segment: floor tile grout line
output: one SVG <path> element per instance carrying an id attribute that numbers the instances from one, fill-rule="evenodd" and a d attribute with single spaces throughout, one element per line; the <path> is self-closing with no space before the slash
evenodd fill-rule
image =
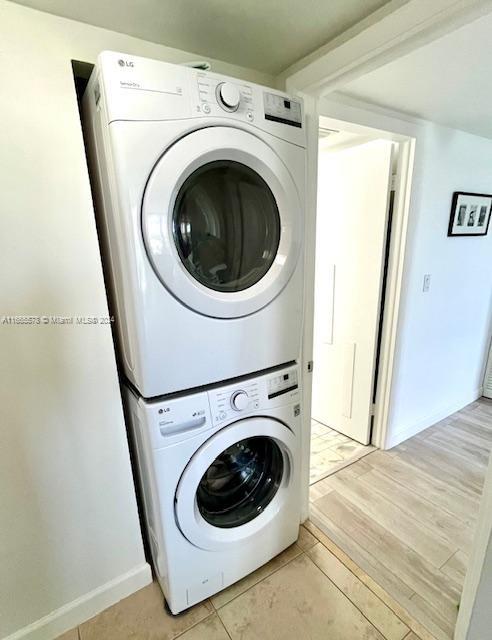
<path id="1" fill-rule="evenodd" d="M 250 590 L 268 578 L 269 578 L 295 560 L 306 554 L 299 546 L 300 553 L 296 555 L 284 564 L 274 570 L 263 578 L 262 578 L 240 593 L 239 593 L 230 600 L 222 605 L 218 608 L 214 607 L 216 612 L 219 613 L 219 611 Z"/>
<path id="2" fill-rule="evenodd" d="M 185 634 L 197 626 L 201 623 L 204 622 L 217 613 L 216 611 L 212 609 L 212 611 L 209 611 L 208 614 L 193 624 L 182 631 L 177 635 L 172 637 L 172 640 L 177 640 Z M 207 601 L 202 601 L 205 602 Z"/>
<path id="3" fill-rule="evenodd" d="M 232 640 L 232 637 L 225 623 L 220 615 L 218 611 L 217 610 L 216 614 L 219 620 L 227 635 L 230 640 Z"/>
<path id="4" fill-rule="evenodd" d="M 324 534 L 337 549 L 340 553 L 340 555 L 347 556 L 347 558 L 357 566 L 359 570 L 363 572 L 366 576 L 376 583 L 380 589 L 384 592 L 387 598 L 392 600 L 399 606 L 403 607 L 394 597 L 389 594 L 385 588 L 381 585 L 362 567 L 345 552 L 326 534 Z M 323 541 L 317 538 L 320 544 L 326 549 L 358 580 L 363 584 L 396 615 L 396 613 L 372 588 L 355 573 L 352 570 L 344 561 L 323 543 Z M 407 585 L 411 590 L 413 595 L 416 593 L 409 585 Z M 394 575 L 391 569 L 387 568 L 388 572 Z"/>
<path id="5" fill-rule="evenodd" d="M 315 561 L 314 559 L 307 554 L 311 561 L 316 567 L 335 587 L 343 596 L 349 600 L 352 604 L 367 621 L 374 629 L 384 637 L 383 633 L 367 616 L 352 599 L 349 595 L 342 590 L 323 570 Z M 392 610 L 376 594 L 369 589 L 374 596 L 377 597 L 384 606 L 391 611 L 394 616 L 399 619 L 410 632 L 413 630 Z M 355 574 L 351 574 L 357 578 L 357 580 L 363 584 L 360 580 Z M 409 636 L 407 633 L 405 637 Z"/>
<path id="6" fill-rule="evenodd" d="M 459 546 L 458 548 L 439 568 L 440 571 L 442 571 L 442 568 L 454 557 L 455 557 L 458 552 L 462 550 Z"/>
<path id="7" fill-rule="evenodd" d="M 397 598 L 393 596 L 374 578 L 362 567 L 345 552 L 325 533 L 316 525 L 311 523 L 324 535 L 328 538 L 333 546 L 340 552 L 342 556 L 346 556 L 370 581 L 363 580 L 355 573 L 352 570 L 344 560 L 327 547 L 312 531 L 310 531 L 326 549 L 340 561 L 350 573 L 354 576 L 394 613 L 393 614 L 401 620 L 401 618 L 395 610 L 395 607 L 404 610 L 415 627 L 415 623 L 423 628 L 430 637 L 434 638 L 432 632 L 426 627 L 424 623 L 418 621 Z M 376 583 L 379 589 L 382 591 L 389 602 L 385 602 L 372 587 L 369 581 Z M 415 635 L 420 635 L 410 624 L 402 620 L 402 621 Z M 402 578 L 402 582 L 413 592 L 409 599 L 410 601 L 416 593 Z M 394 575 L 390 568 L 385 569 Z"/>
<path id="8" fill-rule="evenodd" d="M 360 583 L 377 598 L 379 602 L 383 604 L 394 616 L 412 632 L 411 628 L 388 604 L 352 571 L 320 541 L 319 543 L 344 566 L 347 571 Z M 360 611 L 362 615 L 368 619 L 365 614 L 361 611 L 359 607 L 348 594 L 343 591 L 323 570 L 309 554 L 307 555 L 311 560 L 323 573 L 337 588 L 346 598 L 350 600 L 355 607 Z M 379 586 L 387 595 L 389 599 L 390 597 L 380 584 Z M 369 620 L 374 627 L 376 625 Z M 382 634 L 382 632 L 378 628 L 377 630 Z"/>
<path id="9" fill-rule="evenodd" d="M 216 594 L 214 594 L 208 598 L 211 604 L 214 611 L 216 612 L 219 610 L 215 606 L 212 599 Z M 220 593 L 220 592 L 221 591 L 217 592 Z M 226 589 L 228 588 L 227 586 Z"/>

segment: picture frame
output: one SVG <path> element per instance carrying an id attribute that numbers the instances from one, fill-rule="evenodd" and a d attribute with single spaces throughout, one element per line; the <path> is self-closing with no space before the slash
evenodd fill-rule
<path id="1" fill-rule="evenodd" d="M 448 237 L 453 236 L 458 236 L 462 237 L 467 236 L 484 236 L 488 234 L 491 216 L 492 206 L 492 195 L 458 191 L 453 193 L 450 217 L 448 229 Z"/>

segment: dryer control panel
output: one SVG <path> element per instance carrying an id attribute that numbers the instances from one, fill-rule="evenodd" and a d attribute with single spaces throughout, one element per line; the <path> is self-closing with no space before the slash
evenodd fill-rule
<path id="1" fill-rule="evenodd" d="M 243 118 L 247 121 L 253 122 L 255 118 L 252 87 L 239 81 L 230 81 L 205 72 L 197 72 L 198 103 L 196 107 L 196 113 L 201 113 L 205 115 L 210 115 L 223 116 L 227 113 L 236 115 L 236 117 Z"/>
<path id="2" fill-rule="evenodd" d="M 105 124 L 122 121 L 176 121 L 185 123 L 191 118 L 198 118 L 213 124 L 228 124 L 256 128 L 301 147 L 306 147 L 306 139 L 302 99 L 258 84 L 198 69 L 111 51 L 104 51 L 99 56 L 87 90 L 97 110 L 101 112 Z"/>
<path id="3" fill-rule="evenodd" d="M 263 92 L 265 119 L 270 121 L 277 122 L 300 128 L 302 127 L 302 115 L 301 102 L 275 93 L 267 92 Z"/>

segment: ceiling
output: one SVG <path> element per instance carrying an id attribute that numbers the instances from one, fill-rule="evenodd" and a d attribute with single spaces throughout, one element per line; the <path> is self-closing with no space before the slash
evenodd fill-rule
<path id="1" fill-rule="evenodd" d="M 388 64 L 344 86 L 342 92 L 356 98 L 482 136 L 492 138 L 492 73 L 491 69 L 492 53 L 492 13 L 483 17 Z"/>
<path id="2" fill-rule="evenodd" d="M 304 3 L 294 0 L 89 0 L 72 3 L 65 0 L 15 0 L 20 4 L 61 16 L 134 36 L 147 40 L 276 75 L 298 60 L 334 38 L 387 3 L 389 0 L 308 0 Z"/>

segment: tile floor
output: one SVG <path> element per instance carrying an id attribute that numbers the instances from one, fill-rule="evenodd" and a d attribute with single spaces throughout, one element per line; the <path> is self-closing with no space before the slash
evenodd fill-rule
<path id="1" fill-rule="evenodd" d="M 435 638 L 449 640 L 453 635 L 463 584 L 477 519 L 482 487 L 492 445 L 492 400 L 480 399 L 389 451 L 377 451 L 311 486 L 311 519 L 326 535 L 328 540 L 349 557 L 356 567 L 383 589 L 386 595 L 399 605 Z M 424 638 L 424 633 L 419 626 L 418 633 Z"/>
<path id="2" fill-rule="evenodd" d="M 301 526 L 298 541 L 266 565 L 236 584 L 179 616 L 173 617 L 165 611 L 159 587 L 154 583 L 121 601 L 85 623 L 61 636 L 60 640 L 191 640 L 297 640 L 302 637 L 318 640 L 420 640 L 420 636 L 414 634 L 409 626 L 346 566 L 317 536 L 323 539 L 323 534 L 308 522 L 309 529 Z"/>
<path id="3" fill-rule="evenodd" d="M 375 447 L 369 445 L 365 446 L 341 434 L 327 426 L 312 419 L 311 429 L 310 485 L 323 479 L 375 450 Z"/>

